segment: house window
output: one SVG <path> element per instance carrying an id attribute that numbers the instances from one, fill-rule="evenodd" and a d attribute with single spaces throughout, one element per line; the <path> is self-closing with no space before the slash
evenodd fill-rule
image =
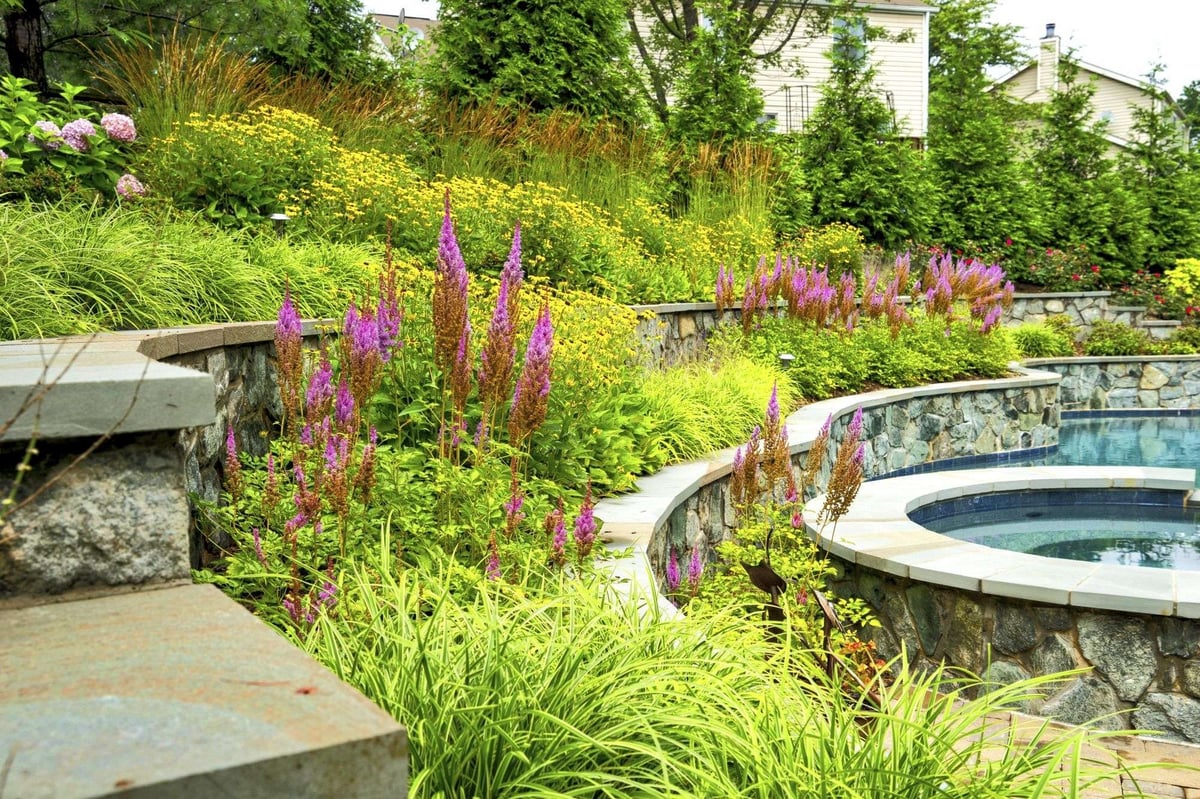
<path id="1" fill-rule="evenodd" d="M 1104 123 L 1111 123 L 1113 119 L 1113 111 L 1106 110 L 1101 112 L 1099 116 L 1099 120 Z"/>
<path id="2" fill-rule="evenodd" d="M 833 47 L 836 53 L 852 61 L 857 62 L 863 60 L 866 54 L 866 39 L 865 20 L 860 18 L 849 20 L 835 17 L 831 25 L 831 32 L 834 43 Z"/>

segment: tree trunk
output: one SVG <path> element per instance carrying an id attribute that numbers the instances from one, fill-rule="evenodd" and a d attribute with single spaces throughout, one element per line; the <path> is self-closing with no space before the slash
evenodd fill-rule
<path id="1" fill-rule="evenodd" d="M 42 0 L 23 0 L 20 6 L 4 15 L 5 37 L 5 48 L 10 71 L 13 75 L 32 81 L 40 94 L 47 95 L 50 89 L 45 67 L 44 54 L 44 32 L 42 24 Z"/>

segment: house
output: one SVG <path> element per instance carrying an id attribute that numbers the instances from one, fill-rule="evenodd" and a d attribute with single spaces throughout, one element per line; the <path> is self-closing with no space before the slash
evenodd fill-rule
<path id="1" fill-rule="evenodd" d="M 871 42 L 871 55 L 876 71 L 876 85 L 881 98 L 891 110 L 901 134 L 918 142 L 924 141 L 928 131 L 929 31 L 930 16 L 937 9 L 914 0 L 871 0 L 859 4 L 866 12 L 867 24 L 886 31 L 886 38 Z M 820 98 L 822 86 L 829 77 L 831 66 L 826 55 L 839 33 L 844 34 L 836 25 L 814 36 L 805 36 L 801 30 L 783 47 L 779 65 L 760 68 L 754 81 L 764 96 L 764 122 L 772 122 L 774 131 L 782 133 L 803 132 L 807 121 Z M 404 25 L 420 39 L 425 39 L 439 21 L 405 16 L 402 11 L 400 15 L 373 14 L 386 44 L 389 34 Z M 828 5 L 827 0 L 808 0 L 812 6 Z M 769 49 L 777 43 L 763 42 Z"/>
<path id="2" fill-rule="evenodd" d="M 407 16 L 402 9 L 399 15 L 392 14 L 372 13 L 371 17 L 377 27 L 377 34 L 384 49 L 389 51 L 394 45 L 411 46 L 428 41 L 430 32 L 439 22 L 435 19 Z"/>
<path id="3" fill-rule="evenodd" d="M 876 72 L 876 86 L 883 100 L 891 110 L 901 134 L 918 141 L 924 141 L 928 128 L 929 62 L 929 18 L 937 9 L 922 3 L 903 0 L 875 0 L 862 3 L 868 25 L 887 31 L 887 38 L 871 42 L 871 56 Z M 812 37 L 797 35 L 782 51 L 780 65 L 762 68 L 754 78 L 764 97 L 766 121 L 774 122 L 774 130 L 782 133 L 801 132 L 821 96 L 821 87 L 830 77 L 830 63 L 826 54 L 834 44 L 834 38 L 842 32 L 836 22 L 829 30 Z M 798 66 L 802 75 L 796 76 Z"/>
<path id="4" fill-rule="evenodd" d="M 1079 70 L 1078 81 L 1093 81 L 1096 90 L 1091 102 L 1094 122 L 1107 122 L 1106 137 L 1110 144 L 1110 154 L 1115 155 L 1128 148 L 1133 135 L 1134 108 L 1153 108 L 1162 101 L 1150 84 L 1074 58 Z M 1060 38 L 1056 34 L 1056 25 L 1047 24 L 1044 38 L 1040 40 L 1037 58 L 1024 67 L 998 81 L 997 86 L 1005 89 L 1013 99 L 1030 103 L 1043 103 L 1050 100 L 1052 92 L 1060 86 L 1059 65 L 1063 58 Z M 1186 118 L 1181 109 L 1167 96 L 1184 142 L 1188 139 Z"/>

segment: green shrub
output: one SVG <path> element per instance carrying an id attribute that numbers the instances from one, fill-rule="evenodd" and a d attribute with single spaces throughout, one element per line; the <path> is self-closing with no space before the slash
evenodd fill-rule
<path id="1" fill-rule="evenodd" d="M 1135 329 L 1123 323 L 1101 320 L 1093 323 L 1091 331 L 1083 343 L 1083 354 L 1091 356 L 1130 356 L 1150 353 L 1156 347 L 1145 331 Z"/>
<path id="2" fill-rule="evenodd" d="M 1073 340 L 1065 335 L 1059 330 L 1044 323 L 1029 323 L 1018 326 L 1010 331 L 1014 343 L 1021 356 L 1027 358 L 1064 357 L 1074 354 Z"/>
<path id="3" fill-rule="evenodd" d="M 1189 354 L 1200 353 L 1200 326 L 1193 324 L 1185 324 L 1175 330 L 1166 343 L 1167 351 L 1171 354 Z"/>
<path id="4" fill-rule="evenodd" d="M 208 219 L 223 226 L 239 228 L 261 226 L 271 214 L 285 211 L 285 197 L 310 191 L 316 179 L 334 158 L 333 132 L 307 115 L 265 105 L 250 111 L 216 117 L 194 117 L 175 124 L 168 136 L 154 141 L 146 155 L 145 170 L 151 191 L 168 198 L 178 207 L 199 211 Z"/>
<path id="5" fill-rule="evenodd" d="M 0 79 L 0 149 L 6 156 L 0 160 L 0 195 L 15 195 L 20 198 L 55 201 L 84 187 L 112 198 L 116 194 L 118 181 L 127 170 L 131 158 L 130 146 L 136 136 L 131 120 L 110 115 L 103 116 L 94 108 L 75 99 L 86 87 L 64 84 L 59 89 L 59 98 L 44 102 L 34 93 L 30 81 L 4 74 Z"/>
<path id="6" fill-rule="evenodd" d="M 861 280 L 866 249 L 863 240 L 863 234 L 860 229 L 846 223 L 831 223 L 818 228 L 812 228 L 801 234 L 794 244 L 794 254 L 802 264 L 828 268 L 830 281 L 835 282 L 845 272 L 850 272 Z"/>
<path id="7" fill-rule="evenodd" d="M 746 350 L 754 360 L 765 365 L 779 364 L 779 355 L 787 353 L 795 357 L 786 376 L 801 397 L 812 400 L 860 390 L 868 378 L 869 370 L 867 351 L 856 344 L 854 335 L 815 327 L 810 323 L 772 317 L 767 317 L 745 342 Z M 741 335 L 730 330 L 725 335 Z"/>
<path id="8" fill-rule="evenodd" d="M 1184 258 L 1176 261 L 1175 265 L 1164 273 L 1163 286 L 1172 306 L 1176 308 L 1183 307 L 1186 315 L 1190 316 L 1200 310 L 1200 258 Z"/>

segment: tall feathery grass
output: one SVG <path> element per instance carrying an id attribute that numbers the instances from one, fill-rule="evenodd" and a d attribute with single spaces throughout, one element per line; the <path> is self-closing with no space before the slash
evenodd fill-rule
<path id="1" fill-rule="evenodd" d="M 988 716 L 1020 701 L 1041 685 L 1036 681 L 1005 686 L 971 699 L 972 680 L 942 671 L 919 674 L 899 668 L 892 681 L 872 684 L 880 704 L 849 695 L 785 643 L 768 645 L 759 625 L 734 616 L 664 621 L 648 610 L 656 604 L 619 603 L 598 584 L 565 577 L 550 590 L 486 584 L 451 592 L 444 578 L 393 569 L 385 535 L 378 562 L 347 572 L 339 613 L 321 619 L 305 643 L 311 653 L 409 727 L 413 797 L 581 797 L 688 796 L 905 798 L 1076 797 L 1091 788 L 1107 789 L 1124 772 L 1102 759 L 1089 759 L 1085 745 L 1104 734 L 1083 729 L 1051 734 L 1048 725 L 1015 735 L 1005 716 Z"/>
<path id="2" fill-rule="evenodd" d="M 134 114 L 141 137 L 168 136 L 174 123 L 188 119 L 193 115 L 202 117 L 237 113 L 258 106 L 271 91 L 270 68 L 268 62 L 256 61 L 249 55 L 230 51 L 224 38 L 216 34 L 206 38 L 196 34 L 180 35 L 178 29 L 151 44 L 112 44 L 99 51 L 93 77 L 105 86 Z"/>

